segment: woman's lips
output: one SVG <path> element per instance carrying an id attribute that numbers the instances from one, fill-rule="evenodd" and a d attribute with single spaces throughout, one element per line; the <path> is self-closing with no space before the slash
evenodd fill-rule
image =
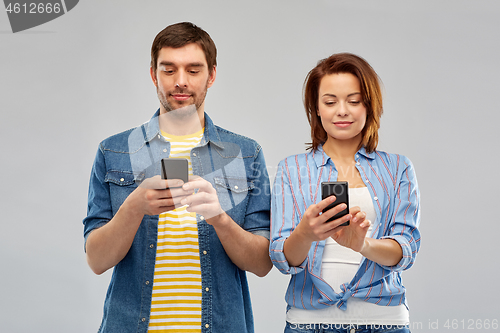
<path id="1" fill-rule="evenodd" d="M 344 128 L 349 126 L 353 123 L 351 122 L 341 121 L 343 122 L 334 122 L 334 126 L 335 125 L 338 127 Z"/>

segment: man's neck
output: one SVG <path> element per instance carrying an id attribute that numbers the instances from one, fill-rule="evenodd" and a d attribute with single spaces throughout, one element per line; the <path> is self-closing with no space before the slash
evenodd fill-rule
<path id="1" fill-rule="evenodd" d="M 202 107 L 197 110 L 194 109 L 194 105 L 188 107 L 171 111 L 167 111 L 160 109 L 159 124 L 161 130 L 167 133 L 178 136 L 189 135 L 200 131 L 204 126 L 204 111 Z"/>

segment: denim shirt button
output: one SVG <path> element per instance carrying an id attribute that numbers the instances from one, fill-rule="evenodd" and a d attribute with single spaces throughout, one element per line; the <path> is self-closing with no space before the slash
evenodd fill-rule
<path id="1" fill-rule="evenodd" d="M 355 333 L 356 331 L 353 327 L 350 331 L 350 333 Z"/>
<path id="2" fill-rule="evenodd" d="M 144 322 L 146 321 L 146 318 L 142 318 L 141 321 Z"/>
<path id="3" fill-rule="evenodd" d="M 167 150 L 166 148 L 162 150 L 164 151 L 162 152 L 165 152 L 166 154 Z"/>
<path id="4" fill-rule="evenodd" d="M 208 292 L 209 290 L 208 286 L 207 288 L 204 289 Z"/>
<path id="5" fill-rule="evenodd" d="M 204 216 L 201 216 L 200 214 L 200 218 L 199 216 L 200 220 L 204 220 Z"/>
<path id="6" fill-rule="evenodd" d="M 150 246 L 149 246 L 151 249 L 154 248 L 154 244 L 150 244 Z"/>
<path id="7" fill-rule="evenodd" d="M 191 153 L 193 154 L 191 155 L 196 156 L 196 153 L 194 152 Z"/>
<path id="8" fill-rule="evenodd" d="M 206 255 L 207 253 L 207 251 L 203 251 L 203 254 Z"/>
<path id="9" fill-rule="evenodd" d="M 237 190 L 238 188 L 237 184 L 236 186 L 235 184 L 234 189 Z"/>
<path id="10" fill-rule="evenodd" d="M 120 182 L 123 182 L 124 180 L 124 178 L 120 178 Z"/>
<path id="11" fill-rule="evenodd" d="M 208 328 L 211 326 L 209 324 L 205 324 L 205 327 Z"/>
<path id="12" fill-rule="evenodd" d="M 147 281 L 145 283 L 146 285 L 150 285 L 148 284 L 151 282 Z"/>

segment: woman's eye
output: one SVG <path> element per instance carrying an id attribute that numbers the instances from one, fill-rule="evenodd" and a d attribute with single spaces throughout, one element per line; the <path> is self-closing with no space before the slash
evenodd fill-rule
<path id="1" fill-rule="evenodd" d="M 361 104 L 360 103 L 360 101 L 351 101 L 348 103 L 355 105 Z"/>

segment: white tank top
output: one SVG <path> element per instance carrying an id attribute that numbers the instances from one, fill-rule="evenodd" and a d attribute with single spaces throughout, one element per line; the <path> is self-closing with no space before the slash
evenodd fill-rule
<path id="1" fill-rule="evenodd" d="M 287 321 L 294 324 L 306 324 L 310 323 L 321 324 L 350 324 L 367 325 L 371 324 L 380 325 L 405 325 L 409 323 L 409 313 L 407 308 L 404 304 L 397 306 L 380 306 L 372 303 L 366 302 L 361 299 L 351 297 L 347 302 L 347 311 L 338 309 L 335 305 L 328 308 L 317 310 L 308 310 L 291 307 L 287 314 Z M 354 277 L 359 267 L 362 258 L 361 254 L 350 249 L 342 246 L 329 237 L 326 241 L 322 259 L 322 263 L 321 278 L 325 280 L 337 293 L 341 291 L 340 285 L 344 284 L 348 284 Z M 349 188 L 349 207 L 359 206 L 361 210 L 367 214 L 367 219 L 373 223 L 376 219 L 376 214 L 370 194 L 366 186 L 359 188 Z M 367 237 L 371 237 L 372 227 L 370 227 L 367 233 Z"/>

